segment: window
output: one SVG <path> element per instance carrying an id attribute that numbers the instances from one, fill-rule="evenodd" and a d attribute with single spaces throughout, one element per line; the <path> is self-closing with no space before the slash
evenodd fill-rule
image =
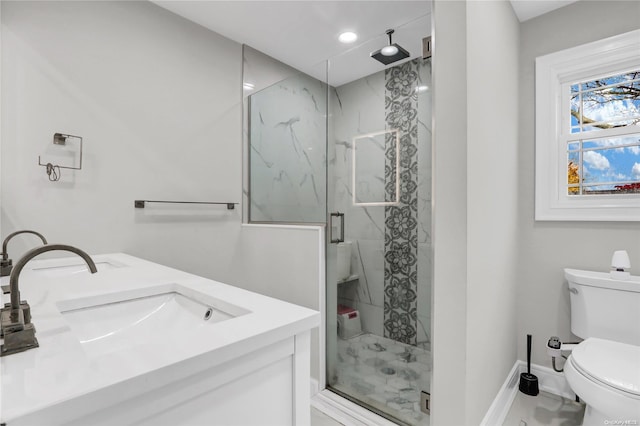
<path id="1" fill-rule="evenodd" d="M 617 220 L 640 221 L 640 29 L 629 33 L 536 58 L 536 220 Z"/>
<path id="2" fill-rule="evenodd" d="M 567 195 L 628 194 L 640 194 L 640 105 L 640 69 L 623 74 L 603 77 L 593 80 L 572 84 L 562 109 L 567 109 L 570 114 L 570 130 L 560 136 L 567 153 Z"/>

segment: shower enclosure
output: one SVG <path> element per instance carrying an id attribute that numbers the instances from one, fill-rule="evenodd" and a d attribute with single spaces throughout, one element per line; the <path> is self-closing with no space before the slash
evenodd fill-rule
<path id="1" fill-rule="evenodd" d="M 400 424 L 425 425 L 429 423 L 431 363 L 431 159 L 431 62 L 422 58 L 422 39 L 429 34 L 429 14 L 396 28 L 393 39 L 410 52 L 412 57 L 386 66 L 375 62 L 368 56 L 387 42 L 385 33 L 303 73 L 271 60 L 268 73 L 252 72 L 260 66 L 261 54 L 249 48 L 245 50 L 245 74 L 251 74 L 253 79 L 245 89 L 248 147 L 245 198 L 249 207 L 248 222 L 326 224 L 325 373 L 326 389 Z"/>
<path id="2" fill-rule="evenodd" d="M 329 89 L 328 206 L 330 212 L 339 212 L 342 220 L 332 222 L 330 229 L 334 236 L 344 234 L 345 243 L 327 244 L 327 384 L 329 389 L 398 422 L 410 424 L 428 424 L 431 368 L 430 314 L 431 308 L 431 124 L 430 59 L 416 58 Z"/>

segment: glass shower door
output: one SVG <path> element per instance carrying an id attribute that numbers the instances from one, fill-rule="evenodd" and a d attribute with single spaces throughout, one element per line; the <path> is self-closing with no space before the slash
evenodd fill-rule
<path id="1" fill-rule="evenodd" d="M 417 58 L 338 85 L 330 83 L 329 93 L 327 210 L 344 214 L 344 242 L 336 243 L 327 242 L 327 292 L 326 381 L 330 390 L 398 423 L 424 426 L 429 423 L 428 407 L 430 395 L 431 367 L 430 315 L 431 307 L 431 97 L 431 65 L 428 59 Z"/>

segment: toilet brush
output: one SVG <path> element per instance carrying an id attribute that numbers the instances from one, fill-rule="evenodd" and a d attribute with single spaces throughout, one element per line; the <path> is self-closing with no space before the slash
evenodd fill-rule
<path id="1" fill-rule="evenodd" d="M 538 395 L 539 392 L 538 379 L 535 375 L 531 374 L 531 347 L 532 337 L 529 333 L 527 336 L 527 373 L 521 373 L 520 377 L 519 390 L 527 395 L 534 396 Z"/>

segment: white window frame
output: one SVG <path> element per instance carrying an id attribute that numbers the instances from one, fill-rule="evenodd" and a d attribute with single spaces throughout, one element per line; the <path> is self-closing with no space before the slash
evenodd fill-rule
<path id="1" fill-rule="evenodd" d="M 568 89 L 572 82 L 589 80 L 612 74 L 621 74 L 628 71 L 640 69 L 640 29 L 627 33 L 550 54 L 536 58 L 536 111 L 535 220 L 544 221 L 640 221 L 640 194 L 629 194 L 567 195 L 567 162 L 566 135 L 570 130 L 569 110 L 567 104 Z M 620 134 L 619 130 L 611 129 L 599 131 L 597 136 L 604 138 Z"/>

